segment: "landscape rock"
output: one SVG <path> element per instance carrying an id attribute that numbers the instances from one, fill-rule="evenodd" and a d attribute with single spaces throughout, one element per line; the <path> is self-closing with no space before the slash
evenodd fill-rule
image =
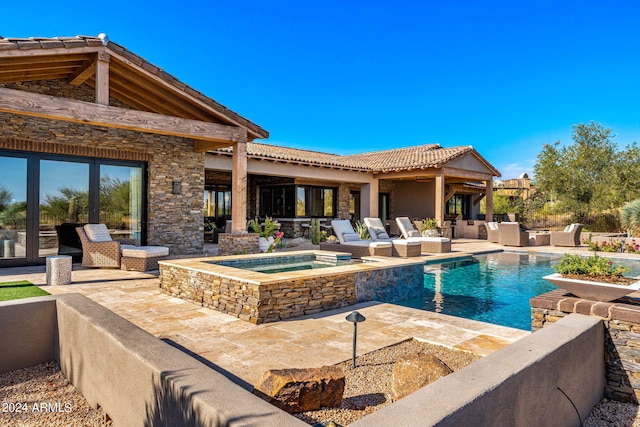
<path id="1" fill-rule="evenodd" d="M 392 375 L 392 382 L 391 395 L 394 401 L 398 400 L 439 379 L 453 372 L 444 362 L 434 355 L 420 352 L 401 357 L 395 362 Z"/>
<path id="2" fill-rule="evenodd" d="M 337 407 L 341 404 L 345 386 L 345 377 L 342 369 L 336 366 L 326 366 L 318 368 L 269 370 L 265 372 L 254 388 L 253 392 L 270 403 L 290 413 L 294 413 L 315 410 L 325 407 Z"/>

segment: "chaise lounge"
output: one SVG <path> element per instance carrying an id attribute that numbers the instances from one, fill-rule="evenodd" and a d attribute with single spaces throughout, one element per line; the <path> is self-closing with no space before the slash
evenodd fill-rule
<path id="1" fill-rule="evenodd" d="M 422 237 L 419 231 L 414 228 L 412 223 L 408 217 L 397 217 L 396 221 L 403 236 L 407 241 L 414 242 L 420 242 L 421 246 L 421 252 L 434 253 L 445 253 L 451 251 L 451 241 L 449 238 L 441 237 Z"/>
<path id="2" fill-rule="evenodd" d="M 362 240 L 352 227 L 351 223 L 347 220 L 332 220 L 331 224 L 334 232 L 340 243 L 339 245 L 324 242 L 320 244 L 320 249 L 325 250 L 351 253 L 353 258 L 360 258 L 364 256 L 392 256 L 392 244 L 389 242 L 375 242 L 371 240 Z"/>
<path id="3" fill-rule="evenodd" d="M 158 269 L 158 261 L 169 254 L 169 248 L 160 246 L 137 246 L 137 241 L 133 239 L 112 240 L 108 230 L 105 224 L 87 224 L 82 227 L 77 227 L 76 230 L 81 241 L 83 253 L 82 258 L 82 267 L 104 267 L 119 268 L 123 270 L 146 271 Z"/>
<path id="4" fill-rule="evenodd" d="M 390 238 L 382 222 L 379 218 L 364 218 L 364 224 L 366 225 L 372 240 L 376 242 L 390 242 L 392 245 L 392 255 L 395 257 L 415 257 L 421 255 L 421 244 L 419 241 L 415 241 L 402 239 L 394 239 Z"/>

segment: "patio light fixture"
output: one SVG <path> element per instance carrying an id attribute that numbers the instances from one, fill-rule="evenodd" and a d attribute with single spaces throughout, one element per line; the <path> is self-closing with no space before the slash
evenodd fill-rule
<path id="1" fill-rule="evenodd" d="M 352 357 L 352 368 L 356 368 L 356 351 L 357 329 L 357 324 L 366 320 L 365 316 L 364 316 L 357 311 L 354 311 L 347 316 L 346 315 L 346 320 L 354 324 L 353 342 Z"/>

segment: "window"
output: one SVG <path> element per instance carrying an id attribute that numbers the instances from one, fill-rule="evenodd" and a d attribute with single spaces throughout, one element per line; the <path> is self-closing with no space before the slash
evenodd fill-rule
<path id="1" fill-rule="evenodd" d="M 390 193 L 379 193 L 379 216 L 384 224 L 390 217 Z"/>
<path id="2" fill-rule="evenodd" d="M 231 190 L 229 185 L 214 185 L 205 189 L 203 204 L 203 212 L 207 222 L 214 224 L 218 228 L 224 227 L 226 220 L 231 218 Z"/>
<path id="3" fill-rule="evenodd" d="M 260 190 L 260 216 L 289 217 L 334 217 L 336 210 L 336 195 L 337 189 L 333 187 L 299 186 L 293 186 L 280 186 L 262 187 Z"/>
<path id="4" fill-rule="evenodd" d="M 470 195 L 464 195 L 456 194 L 447 201 L 446 206 L 446 214 L 455 217 L 461 214 L 463 219 L 468 219 L 470 215 Z"/>

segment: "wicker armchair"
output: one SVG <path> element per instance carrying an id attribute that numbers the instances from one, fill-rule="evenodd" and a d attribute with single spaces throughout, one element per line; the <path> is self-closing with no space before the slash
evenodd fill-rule
<path id="1" fill-rule="evenodd" d="M 560 232 L 551 232 L 550 243 L 553 246 L 565 246 L 569 247 L 580 246 L 580 235 L 583 225 L 578 223 L 574 223 L 566 227 L 564 231 Z"/>
<path id="2" fill-rule="evenodd" d="M 499 242 L 499 227 L 497 222 L 487 222 L 486 224 L 487 240 L 488 242 L 497 243 Z"/>
<path id="3" fill-rule="evenodd" d="M 499 235 L 498 244 L 505 246 L 528 246 L 529 242 L 529 233 L 521 230 L 520 224 L 516 222 L 503 222 L 498 225 Z"/>
<path id="4" fill-rule="evenodd" d="M 77 227 L 76 230 L 81 241 L 83 253 L 82 260 L 82 266 L 89 267 L 108 267 L 121 268 L 121 245 L 137 246 L 137 241 L 133 239 L 125 239 L 117 241 L 112 240 L 105 225 L 103 224 L 88 224 L 83 227 Z M 86 234 L 88 230 L 90 234 Z"/>

